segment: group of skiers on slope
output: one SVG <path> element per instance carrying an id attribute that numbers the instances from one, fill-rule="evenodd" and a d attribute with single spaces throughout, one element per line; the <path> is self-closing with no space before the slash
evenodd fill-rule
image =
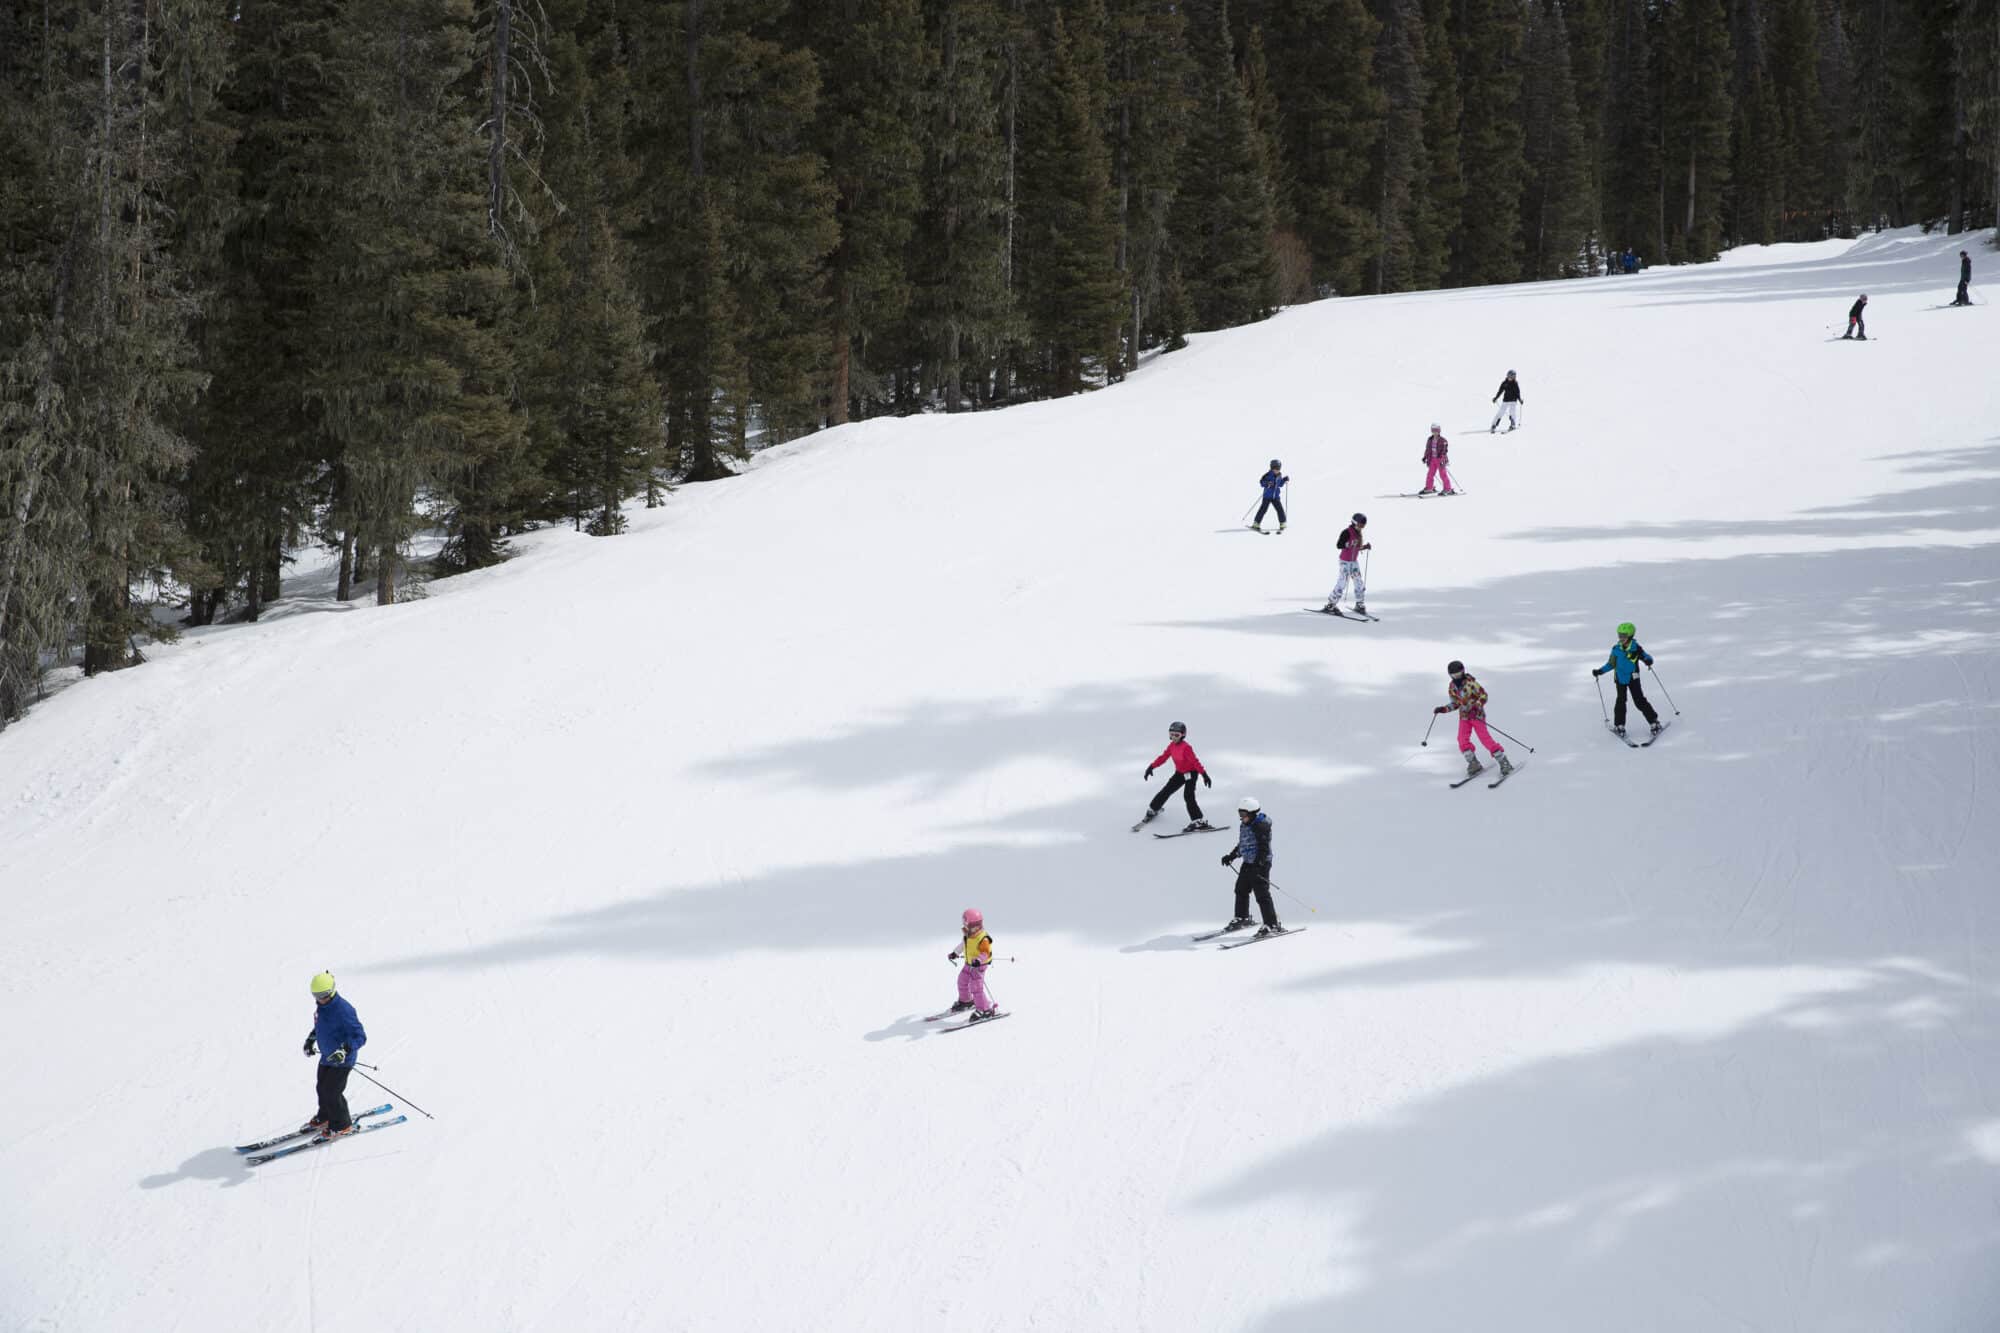
<path id="1" fill-rule="evenodd" d="M 1249 899 L 1254 893 L 1264 922 L 1260 934 L 1282 933 L 1283 928 L 1271 899 L 1269 876 L 1272 862 L 1271 823 L 1254 797 L 1244 797 L 1239 803 L 1238 847 L 1221 859 L 1225 867 L 1241 859 L 1244 863 L 1237 874 L 1235 911 L 1223 933 L 1246 928 L 1252 923 L 1247 914 Z M 1213 788 L 1212 780 L 1187 738 L 1186 724 L 1176 721 L 1170 723 L 1166 748 L 1144 768 L 1143 779 L 1150 782 L 1156 770 L 1171 762 L 1175 772 L 1149 802 L 1134 831 L 1155 819 L 1177 791 L 1182 794 L 1189 820 L 1181 832 L 1188 833 L 1217 830 L 1204 814 L 1197 799 L 1197 783 Z"/>

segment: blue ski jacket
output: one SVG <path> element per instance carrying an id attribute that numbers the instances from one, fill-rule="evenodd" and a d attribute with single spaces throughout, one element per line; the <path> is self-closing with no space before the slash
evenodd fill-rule
<path id="1" fill-rule="evenodd" d="M 1260 479 L 1263 499 L 1276 500 L 1282 498 L 1282 488 L 1289 478 L 1280 475 L 1276 470 L 1266 471 Z"/>
<path id="2" fill-rule="evenodd" d="M 1614 671 L 1619 684 L 1629 684 L 1638 674 L 1638 665 L 1641 661 L 1650 666 L 1654 661 L 1635 638 L 1629 646 L 1614 643 L 1606 664 L 1596 672 L 1600 675 L 1607 671 Z"/>
<path id="3" fill-rule="evenodd" d="M 1260 811 L 1249 820 L 1239 825 L 1239 854 L 1251 864 L 1260 866 L 1268 870 L 1272 864 L 1272 824 L 1268 817 Z"/>
<path id="4" fill-rule="evenodd" d="M 343 997 L 337 994 L 323 1004 L 315 1004 L 314 1032 L 319 1050 L 320 1064 L 330 1064 L 330 1053 L 343 1046 L 348 1050 L 347 1065 L 351 1066 L 368 1037 L 353 1006 Z"/>

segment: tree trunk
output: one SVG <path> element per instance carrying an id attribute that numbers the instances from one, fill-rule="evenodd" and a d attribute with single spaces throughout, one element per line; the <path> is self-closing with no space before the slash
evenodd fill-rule
<path id="1" fill-rule="evenodd" d="M 377 547 L 375 551 L 376 569 L 376 602 L 378 606 L 394 605 L 396 598 L 396 580 L 397 556 L 393 548 Z"/>
<path id="2" fill-rule="evenodd" d="M 490 56 L 490 84 L 488 170 L 489 234 L 506 243 L 502 219 L 505 205 L 505 162 L 512 7 L 512 0 L 494 0 L 493 38 Z"/>
<path id="3" fill-rule="evenodd" d="M 351 531 L 342 531 L 336 593 L 337 600 L 343 603 L 351 599 L 354 574 L 354 559 L 355 541 Z"/>

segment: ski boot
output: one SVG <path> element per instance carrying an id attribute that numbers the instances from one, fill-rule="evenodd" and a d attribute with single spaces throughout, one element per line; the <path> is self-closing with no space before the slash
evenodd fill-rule
<path id="1" fill-rule="evenodd" d="M 1354 607 L 1355 613 L 1364 615 L 1367 614 L 1365 604 L 1361 602 L 1357 601 Z"/>
<path id="2" fill-rule="evenodd" d="M 1204 818 L 1189 822 L 1182 831 L 1187 833 L 1212 830 L 1216 827 Z"/>
<path id="3" fill-rule="evenodd" d="M 1149 823 L 1160 814 L 1160 810 L 1149 807 L 1139 822 L 1140 826 Z"/>
<path id="4" fill-rule="evenodd" d="M 1339 610 L 1337 601 L 1333 600 L 1328 600 L 1321 609 L 1322 613 L 1333 614 L 1342 614 Z"/>
<path id="5" fill-rule="evenodd" d="M 997 1010 L 993 1008 L 974 1009 L 971 1018 L 967 1020 L 969 1024 L 990 1019 L 996 1015 Z"/>
<path id="6" fill-rule="evenodd" d="M 1253 938 L 1265 938 L 1275 935 L 1285 933 L 1285 929 L 1280 922 L 1273 921 L 1260 927 Z"/>
<path id="7" fill-rule="evenodd" d="M 1446 488 L 1441 493 L 1442 496 L 1454 496 L 1457 492 L 1451 488 Z"/>
<path id="8" fill-rule="evenodd" d="M 1652 736 L 1656 737 L 1664 730 L 1664 724 L 1654 720 L 1650 725 L 1650 732 Z"/>
<path id="9" fill-rule="evenodd" d="M 1428 496 L 1438 493 L 1433 487 L 1427 486 L 1417 493 L 1420 496 Z"/>
<path id="10" fill-rule="evenodd" d="M 1250 917 L 1233 917 L 1222 929 L 1223 933 L 1229 933 L 1249 928 L 1253 923 Z"/>
<path id="11" fill-rule="evenodd" d="M 951 1014 L 955 1014 L 974 1009 L 972 1001 L 960 1000 L 953 1003 L 947 1012 Z"/>
<path id="12" fill-rule="evenodd" d="M 1281 523 L 1277 531 L 1281 535 L 1286 529 L 1286 524 L 1281 522 Z"/>
<path id="13" fill-rule="evenodd" d="M 324 1115 L 316 1115 L 301 1126 L 298 1132 L 302 1134 L 311 1133 L 317 1134 L 326 1132 L 330 1122 Z"/>
<path id="14" fill-rule="evenodd" d="M 1514 771 L 1514 767 L 1507 755 L 1503 753 L 1497 756 L 1500 775 L 1503 779 Z"/>
<path id="15" fill-rule="evenodd" d="M 1621 724 L 1617 724 L 1613 726 L 1614 734 L 1621 739 L 1625 739 L 1627 734 L 1625 726 Z"/>
<path id="16" fill-rule="evenodd" d="M 346 1127 L 338 1130 L 324 1130 L 320 1137 L 329 1141 L 353 1135 L 357 1130 L 358 1126 L 351 1121 Z"/>
<path id="17" fill-rule="evenodd" d="M 1467 777 L 1469 778 L 1477 775 L 1484 771 L 1484 767 L 1473 752 L 1467 751 L 1465 755 L 1467 767 Z"/>

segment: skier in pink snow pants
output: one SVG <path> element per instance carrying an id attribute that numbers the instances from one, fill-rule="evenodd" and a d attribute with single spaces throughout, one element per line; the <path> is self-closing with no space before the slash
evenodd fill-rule
<path id="1" fill-rule="evenodd" d="M 1427 466 L 1427 474 L 1421 495 L 1437 494 L 1437 480 L 1443 478 L 1443 495 L 1455 494 L 1447 466 L 1448 442 L 1441 434 L 1441 426 L 1433 422 L 1431 433 L 1425 444 L 1423 459 Z"/>
<path id="2" fill-rule="evenodd" d="M 982 915 L 978 909 L 968 908 L 963 914 L 963 941 L 960 949 L 953 950 L 948 956 L 953 961 L 964 960 L 958 978 L 958 1000 L 949 1012 L 956 1013 L 971 1009 L 976 1020 L 989 1017 L 993 1011 L 984 980 L 984 972 L 993 960 L 991 936 L 984 929 Z"/>
<path id="3" fill-rule="evenodd" d="M 1468 777 L 1484 771 L 1474 751 L 1473 739 L 1475 734 L 1498 762 L 1503 777 L 1512 772 L 1513 766 L 1501 747 L 1492 738 L 1485 720 L 1486 690 L 1465 669 L 1461 661 L 1453 661 L 1448 664 L 1450 702 L 1433 709 L 1438 714 L 1454 711 L 1459 712 L 1458 745 L 1466 759 Z"/>

